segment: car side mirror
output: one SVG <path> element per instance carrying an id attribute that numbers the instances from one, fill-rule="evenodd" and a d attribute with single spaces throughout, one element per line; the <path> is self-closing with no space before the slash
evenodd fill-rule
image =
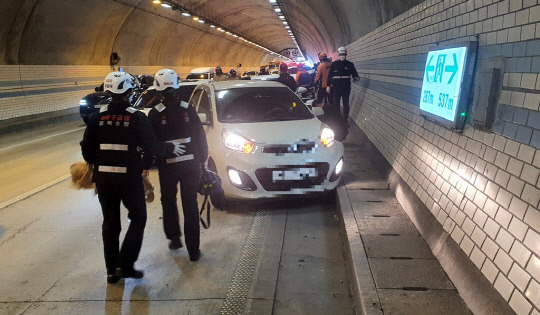
<path id="1" fill-rule="evenodd" d="M 320 107 L 314 107 L 312 108 L 312 112 L 315 116 L 319 116 L 324 115 L 324 110 Z"/>
<path id="2" fill-rule="evenodd" d="M 297 89 L 297 93 L 306 93 L 308 90 L 304 87 L 298 87 Z"/>

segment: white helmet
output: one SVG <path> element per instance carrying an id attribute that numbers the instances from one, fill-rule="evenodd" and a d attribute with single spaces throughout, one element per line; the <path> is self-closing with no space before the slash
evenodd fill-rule
<path id="1" fill-rule="evenodd" d="M 136 87 L 136 83 L 131 75 L 125 72 L 112 72 L 107 75 L 104 81 L 104 90 L 116 94 L 122 94 L 129 90 Z"/>
<path id="2" fill-rule="evenodd" d="M 157 91 L 162 91 L 169 87 L 176 89 L 180 88 L 179 80 L 178 76 L 176 72 L 170 69 L 162 69 L 157 72 L 154 77 L 154 86 Z"/>
<path id="3" fill-rule="evenodd" d="M 347 51 L 345 47 L 339 47 L 338 50 L 338 55 L 342 55 L 342 54 L 346 55 L 347 53 Z"/>

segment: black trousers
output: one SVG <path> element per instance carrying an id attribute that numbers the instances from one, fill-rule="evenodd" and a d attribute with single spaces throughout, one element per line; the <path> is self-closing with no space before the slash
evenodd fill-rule
<path id="1" fill-rule="evenodd" d="M 349 99 L 351 88 L 350 83 L 345 84 L 341 84 L 337 83 L 334 80 L 334 84 L 332 89 L 333 99 L 332 104 L 338 108 L 339 111 L 340 107 L 340 102 L 342 99 L 343 103 L 343 116 L 345 121 L 347 121 L 349 114 L 350 107 L 349 106 Z"/>
<path id="2" fill-rule="evenodd" d="M 98 197 L 102 207 L 103 216 L 102 233 L 104 248 L 105 261 L 108 274 L 113 274 L 116 267 L 120 267 L 124 269 L 132 269 L 135 262 L 138 258 L 142 244 L 147 217 L 142 178 L 138 178 L 140 179 L 127 182 L 116 182 L 96 184 Z M 120 250 L 119 241 L 119 237 L 121 230 L 120 203 L 122 202 L 128 211 L 128 216 L 130 223 Z"/>
<path id="3" fill-rule="evenodd" d="M 181 161 L 179 166 L 171 167 L 164 167 L 159 169 L 159 175 L 161 194 L 161 201 L 163 209 L 163 223 L 165 234 L 168 239 L 173 239 L 182 235 L 180 227 L 177 202 L 178 182 L 180 184 L 182 208 L 184 216 L 185 243 L 189 252 L 199 249 L 200 241 L 200 236 L 199 213 L 197 201 L 197 195 L 199 187 L 200 174 L 200 170 L 187 171 L 182 168 Z"/>
<path id="4" fill-rule="evenodd" d="M 323 104 L 328 104 L 332 102 L 331 96 L 327 93 L 326 88 L 319 87 L 317 94 L 317 100 L 321 100 L 325 103 Z"/>

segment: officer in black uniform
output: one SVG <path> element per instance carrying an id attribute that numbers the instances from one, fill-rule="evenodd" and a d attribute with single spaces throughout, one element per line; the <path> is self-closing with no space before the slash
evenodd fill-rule
<path id="1" fill-rule="evenodd" d="M 87 162 L 94 165 L 93 176 L 104 218 L 102 232 L 108 283 L 115 283 L 121 278 L 142 278 L 144 272 L 134 269 L 134 264 L 138 257 L 142 245 L 143 235 L 147 217 L 141 173 L 143 169 L 142 159 L 137 147 L 141 147 L 146 152 L 151 152 L 159 155 L 180 153 L 180 146 L 167 143 L 158 142 L 148 119 L 144 114 L 131 107 L 128 101 L 135 84 L 132 76 L 123 72 L 112 72 L 105 79 L 104 83 L 105 91 L 109 91 L 112 96 L 112 102 L 108 105 L 101 108 L 99 112 L 92 113 L 90 117 L 81 143 L 82 155 Z M 120 250 L 119 235 L 121 230 L 120 207 L 121 201 L 128 210 L 128 216 L 131 221 Z"/>
<path id="2" fill-rule="evenodd" d="M 354 64 L 346 59 L 347 51 L 343 46 L 338 49 L 339 60 L 333 62 L 330 67 L 330 71 L 327 83 L 328 81 L 327 94 L 333 93 L 333 103 L 339 110 L 341 98 L 343 101 L 343 116 L 345 121 L 348 122 L 349 112 L 349 99 L 351 88 L 351 84 L 350 77 L 352 76 L 355 82 L 360 79 Z"/>
<path id="3" fill-rule="evenodd" d="M 163 212 L 163 224 L 166 237 L 170 240 L 169 248 L 173 250 L 182 247 L 177 202 L 178 183 L 180 183 L 182 207 L 184 218 L 185 241 L 191 262 L 200 259 L 200 234 L 199 215 L 197 201 L 197 194 L 199 187 L 200 171 L 208 156 L 208 150 L 206 136 L 201 122 L 195 109 L 179 99 L 175 94 L 180 85 L 177 74 L 171 69 L 162 69 L 155 74 L 154 81 L 154 87 L 163 97 L 162 102 L 154 107 L 149 114 L 149 118 L 159 140 L 179 144 L 184 151 L 178 158 L 172 155 L 157 159 L 159 174 Z M 145 170 L 150 167 L 152 159 L 150 155 L 145 154 Z"/>

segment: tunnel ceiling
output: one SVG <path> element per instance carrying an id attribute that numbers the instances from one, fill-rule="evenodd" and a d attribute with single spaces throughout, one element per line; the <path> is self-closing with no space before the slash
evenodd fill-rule
<path id="1" fill-rule="evenodd" d="M 132 65 L 214 66 L 218 64 L 256 66 L 269 62 L 275 57 L 265 51 L 211 28 L 208 23 L 201 24 L 181 15 L 179 11 L 153 4 L 151 0 L 2 0 L 0 4 L 0 64 L 69 64 L 99 65 L 108 64 L 111 52 L 117 52 L 121 59 L 121 64 Z M 418 0 L 276 0 L 289 18 L 290 25 L 302 50 L 309 59 L 315 60 L 318 52 L 334 52 L 339 47 L 350 43 L 422 1 Z M 194 13 L 216 23 L 230 31 L 276 52 L 296 47 L 269 0 L 177 0 L 173 1 Z"/>

